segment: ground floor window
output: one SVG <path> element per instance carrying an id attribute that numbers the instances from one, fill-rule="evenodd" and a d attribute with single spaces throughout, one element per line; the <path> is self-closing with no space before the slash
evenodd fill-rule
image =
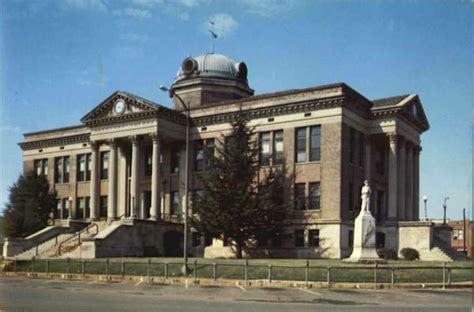
<path id="1" fill-rule="evenodd" d="M 318 247 L 320 242 L 319 235 L 319 230 L 317 229 L 313 229 L 315 230 L 309 230 L 308 233 L 308 245 L 314 247 Z"/>
<path id="2" fill-rule="evenodd" d="M 294 233 L 294 243 L 295 247 L 304 247 L 304 230 L 295 230 Z"/>
<path id="3" fill-rule="evenodd" d="M 385 248 L 385 233 L 381 232 L 377 232 L 376 235 L 376 248 Z"/>
<path id="4" fill-rule="evenodd" d="M 100 201 L 99 218 L 107 218 L 108 200 L 108 196 L 100 196 Z"/>

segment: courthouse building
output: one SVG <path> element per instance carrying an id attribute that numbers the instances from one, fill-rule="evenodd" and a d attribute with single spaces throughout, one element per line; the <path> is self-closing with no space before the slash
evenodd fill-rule
<path id="1" fill-rule="evenodd" d="M 27 133 L 19 145 L 23 151 L 24 171 L 34 170 L 39 174 L 45 174 L 58 197 L 54 225 L 22 242 L 11 240 L 8 255 L 30 255 L 34 246 L 41 244 L 37 255 L 65 255 L 87 257 L 143 255 L 151 254 L 170 255 L 179 253 L 182 231 L 185 170 L 185 146 L 186 112 L 183 102 L 190 107 L 189 191 L 200 191 L 198 173 L 206 169 L 204 155 L 213 151 L 218 139 L 230 133 L 232 122 L 240 110 L 244 112 L 257 132 L 261 166 L 276 165 L 286 159 L 289 171 L 294 177 L 293 193 L 288 196 L 291 206 L 286 234 L 283 238 L 258 243 L 255 248 L 275 257 L 323 257 L 342 258 L 350 255 L 354 220 L 360 209 L 360 190 L 366 178 L 372 187 L 371 211 L 377 222 L 377 245 L 398 250 L 402 243 L 401 232 L 431 228 L 429 222 L 419 222 L 419 180 L 421 136 L 429 127 L 420 99 L 415 93 L 376 99 L 368 99 L 345 83 L 341 83 L 255 95 L 247 76 L 247 66 L 217 53 L 184 59 L 170 88 L 173 107 L 169 108 L 124 91 L 117 91 L 86 113 L 77 126 Z M 193 254 L 211 257 L 230 256 L 231 249 L 220 240 L 208 241 L 191 232 L 190 249 Z M 56 251 L 58 239 L 70 247 Z M 82 239 L 77 239 L 77 231 L 83 231 Z"/>

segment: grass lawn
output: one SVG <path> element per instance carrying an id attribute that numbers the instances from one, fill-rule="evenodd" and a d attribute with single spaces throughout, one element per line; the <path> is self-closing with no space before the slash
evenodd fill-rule
<path id="1" fill-rule="evenodd" d="M 379 265 L 377 272 L 377 282 L 391 283 L 391 267 L 395 268 L 395 282 L 418 282 L 422 283 L 439 282 L 443 281 L 442 262 L 403 261 L 390 261 L 386 264 Z M 309 259 L 308 277 L 309 281 L 326 282 L 327 278 L 328 267 L 331 267 L 331 282 L 374 282 L 374 265 L 349 264 L 339 260 L 317 259 Z M 305 260 L 295 259 L 250 259 L 248 263 L 248 280 L 268 279 L 269 265 L 272 266 L 272 280 L 284 280 L 305 281 Z M 217 259 L 189 258 L 189 266 L 192 270 L 196 260 L 196 278 L 213 278 L 215 268 L 217 279 L 244 279 L 244 266 L 245 260 L 239 259 Z M 122 271 L 122 262 L 124 262 L 125 275 L 147 276 L 149 258 L 115 258 L 109 260 L 107 267 L 109 275 L 120 275 Z M 18 261 L 16 265 L 16 271 L 39 272 L 45 272 L 49 264 L 49 272 L 62 273 L 67 272 L 67 262 L 64 258 L 60 260 L 50 260 L 48 264 L 46 260 L 36 260 L 32 266 L 32 261 Z M 165 276 L 165 263 L 167 263 L 168 277 L 181 276 L 182 258 L 150 258 L 151 262 L 150 269 L 150 276 Z M 451 271 L 451 282 L 472 281 L 472 261 L 462 261 L 445 264 Z M 106 259 L 97 259 L 84 261 L 86 274 L 106 274 Z M 83 266 L 82 261 L 71 259 L 69 263 L 69 273 L 82 273 Z M 8 270 L 14 270 L 11 265 Z"/>

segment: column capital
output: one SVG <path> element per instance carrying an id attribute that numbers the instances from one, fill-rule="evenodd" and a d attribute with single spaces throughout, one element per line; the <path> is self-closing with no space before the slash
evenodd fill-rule
<path id="1" fill-rule="evenodd" d="M 387 135 L 389 139 L 390 144 L 397 144 L 398 141 L 400 136 L 395 132 L 390 132 L 392 133 L 388 133 Z"/>
<path id="2" fill-rule="evenodd" d="M 117 139 L 113 138 L 109 139 L 108 138 L 107 142 L 110 147 L 113 148 L 117 146 Z"/>
<path id="3" fill-rule="evenodd" d="M 416 156 L 420 156 L 419 155 L 422 150 L 422 147 L 418 145 L 415 145 L 414 148 L 414 153 Z"/>
<path id="4" fill-rule="evenodd" d="M 162 135 L 156 132 L 152 132 L 154 133 L 150 133 L 150 136 L 153 141 L 153 143 L 158 143 L 162 137 Z"/>
<path id="5" fill-rule="evenodd" d="M 89 144 L 91 147 L 91 149 L 96 150 L 98 149 L 100 145 L 99 141 L 97 141 L 93 140 L 95 141 L 90 141 Z"/>
<path id="6" fill-rule="evenodd" d="M 137 145 L 139 143 L 140 139 L 141 138 L 137 135 L 131 135 L 129 138 L 131 141 L 133 145 Z"/>

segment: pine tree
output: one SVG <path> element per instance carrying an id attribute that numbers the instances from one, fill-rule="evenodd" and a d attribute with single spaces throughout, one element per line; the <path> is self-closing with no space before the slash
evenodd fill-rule
<path id="1" fill-rule="evenodd" d="M 192 223 L 195 230 L 207 236 L 224 239 L 234 247 L 237 258 L 242 258 L 242 251 L 248 247 L 248 241 L 260 238 L 268 238 L 281 234 L 286 217 L 287 208 L 284 198 L 286 184 L 286 173 L 283 166 L 276 168 L 270 167 L 261 177 L 258 161 L 258 150 L 254 140 L 255 136 L 254 129 L 249 127 L 244 116 L 241 113 L 232 125 L 231 135 L 220 141 L 220 145 L 216 147 L 216 155 L 205 155 L 211 159 L 209 168 L 202 173 L 201 180 L 204 189 L 198 199 L 194 195 L 192 208 L 193 212 Z"/>
<path id="2" fill-rule="evenodd" d="M 46 226 L 50 212 L 52 212 L 56 204 L 56 193 L 49 190 L 49 184 L 47 178 L 42 175 L 36 175 L 33 171 L 27 174 L 20 176 L 17 181 L 10 188 L 9 201 L 4 212 L 4 235 L 7 237 L 25 237 L 38 231 Z"/>

